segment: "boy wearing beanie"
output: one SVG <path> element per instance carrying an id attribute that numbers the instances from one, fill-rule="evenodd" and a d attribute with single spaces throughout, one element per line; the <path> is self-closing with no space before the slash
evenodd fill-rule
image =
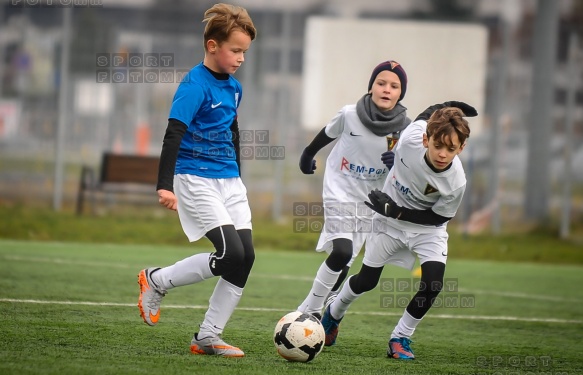
<path id="1" fill-rule="evenodd" d="M 363 246 L 367 233 L 372 230 L 372 212 L 364 203 L 370 190 L 382 188 L 389 171 L 393 165 L 394 155 L 392 151 L 387 149 L 387 135 L 398 139 L 398 135 L 411 121 L 406 115 L 406 109 L 400 102 L 405 96 L 407 85 L 407 76 L 402 66 L 393 59 L 381 63 L 374 68 L 368 84 L 368 92 L 355 104 L 347 105 L 341 108 L 336 115 L 316 136 L 304 150 L 300 159 L 300 170 L 305 174 L 313 174 L 317 164 L 314 158 L 318 151 L 336 139 L 338 140 L 327 158 L 323 186 L 324 225 L 315 251 L 325 251 L 329 254 L 318 270 L 311 289 L 297 310 L 312 314 L 320 318 L 323 307 L 332 301 L 345 278 L 351 265 Z"/>

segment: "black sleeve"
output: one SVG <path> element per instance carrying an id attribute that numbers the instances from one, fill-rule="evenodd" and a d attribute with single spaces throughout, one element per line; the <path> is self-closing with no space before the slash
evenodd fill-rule
<path id="1" fill-rule="evenodd" d="M 239 170 L 239 175 L 241 178 L 241 169 L 240 148 L 240 139 L 238 122 L 238 118 L 236 116 L 235 118 L 230 128 L 230 129 L 232 133 L 232 140 L 234 147 L 236 160 Z"/>
<path id="2" fill-rule="evenodd" d="M 443 224 L 452 219 L 448 217 L 442 216 L 436 213 L 432 209 L 422 210 L 415 210 L 399 206 L 397 205 L 398 209 L 394 211 L 395 212 L 394 216 L 393 214 L 390 216 L 396 219 L 422 225 L 433 225 L 435 226 Z"/>
<path id="3" fill-rule="evenodd" d="M 416 121 L 421 119 L 427 121 L 436 110 L 446 107 L 447 106 L 446 102 L 441 104 L 436 104 L 429 107 L 417 116 L 415 120 Z"/>
<path id="4" fill-rule="evenodd" d="M 168 124 L 164 138 L 160 159 L 157 185 L 156 190 L 164 189 L 166 190 L 173 191 L 173 181 L 177 157 L 181 141 L 187 129 L 187 125 L 178 120 L 172 118 L 168 120 Z"/>
<path id="5" fill-rule="evenodd" d="M 312 156 L 316 155 L 318 151 L 333 141 L 336 138 L 331 138 L 327 135 L 325 131 L 326 127 L 324 127 L 315 137 L 309 145 L 305 148 L 304 152 Z"/>

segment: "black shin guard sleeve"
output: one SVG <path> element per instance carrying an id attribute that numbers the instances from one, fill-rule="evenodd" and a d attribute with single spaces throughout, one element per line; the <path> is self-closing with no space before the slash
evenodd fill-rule
<path id="1" fill-rule="evenodd" d="M 331 290 L 334 292 L 337 292 L 340 288 L 340 287 L 346 278 L 348 274 L 350 267 L 346 266 L 342 269 L 342 270 L 338 278 L 336 283 Z"/>
<path id="2" fill-rule="evenodd" d="M 431 307 L 435 299 L 442 289 L 445 270 L 445 264 L 440 262 L 433 261 L 429 261 L 421 264 L 422 275 L 419 289 L 406 308 L 407 312 L 415 319 L 421 319 L 428 311 Z"/>
<path id="3" fill-rule="evenodd" d="M 217 276 L 221 276 L 229 274 L 242 265 L 244 258 L 244 250 L 242 242 L 238 234 L 233 225 L 225 225 L 213 229 L 207 232 L 206 236 L 213 244 L 216 250 L 209 258 L 209 263 L 212 273 Z"/>
<path id="4" fill-rule="evenodd" d="M 252 240 L 252 233 L 251 229 L 237 230 L 231 224 L 213 229 L 207 233 L 206 237 L 212 242 L 216 250 L 209 258 L 209 262 L 211 270 L 214 275 L 223 277 L 225 280 L 238 287 L 243 288 L 246 283 L 255 259 L 254 247 Z"/>
<path id="5" fill-rule="evenodd" d="M 330 254 L 326 260 L 326 264 L 332 271 L 337 272 L 341 271 L 349 262 L 352 257 L 353 253 L 353 244 L 351 240 L 344 238 L 340 238 L 332 240 L 332 250 Z"/>
<path id="6" fill-rule="evenodd" d="M 375 288 L 379 281 L 383 270 L 383 267 L 376 268 L 367 266 L 363 264 L 359 273 L 349 279 L 349 284 L 351 289 L 354 293 L 359 294 L 369 291 Z"/>

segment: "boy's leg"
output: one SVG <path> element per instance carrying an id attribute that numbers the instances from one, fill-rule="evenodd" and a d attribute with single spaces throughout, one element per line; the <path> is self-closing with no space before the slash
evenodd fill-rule
<path id="1" fill-rule="evenodd" d="M 367 236 L 369 232 L 369 228 L 366 221 L 359 220 L 357 231 L 353 235 L 353 252 L 352 257 L 346 266 L 343 267 L 340 274 L 337 279 L 336 283 L 328 294 L 325 300 L 324 305 L 324 309 L 334 301 L 337 297 L 339 291 L 343 283 L 347 277 L 349 270 L 360 251 L 363 247 Z"/>
<path id="2" fill-rule="evenodd" d="M 344 238 L 332 239 L 332 250 L 327 259 L 323 262 L 318 270 L 311 289 L 306 298 L 298 308 L 299 311 L 320 315 L 326 298 L 334 286 L 337 282 L 343 268 L 348 264 L 352 257 L 353 251 L 353 245 L 351 240 Z"/>
<path id="3" fill-rule="evenodd" d="M 200 253 L 184 259 L 175 263 L 174 265 L 162 268 L 157 270 L 152 273 L 151 278 L 155 284 L 160 286 L 164 289 L 169 290 L 175 287 L 193 284 L 215 276 L 211 271 L 209 264 L 209 257 L 212 253 Z"/>
<path id="4" fill-rule="evenodd" d="M 362 295 L 362 294 L 375 288 L 378 283 L 384 267 L 371 267 L 363 264 L 358 274 L 355 275 L 348 278 L 338 295 L 336 299 L 329 307 L 332 316 L 338 319 L 342 319 L 351 304 Z"/>
<path id="5" fill-rule="evenodd" d="M 251 229 L 235 231 L 241 245 L 242 259 L 235 257 L 238 262 L 228 261 L 225 254 L 215 253 L 215 269 L 225 273 L 220 278 L 209 300 L 209 307 L 200 326 L 200 331 L 194 335 L 191 345 L 191 352 L 195 354 L 211 354 L 232 357 L 240 357 L 245 355 L 242 350 L 223 341 L 220 337 L 228 321 L 239 302 L 253 264 L 255 255 L 252 240 Z M 232 234 L 230 227 L 227 233 Z"/>
<path id="6" fill-rule="evenodd" d="M 417 326 L 429 310 L 442 288 L 445 269 L 445 263 L 434 261 L 428 261 L 421 264 L 422 275 L 419 289 L 408 305 L 405 311 L 391 334 L 391 338 L 389 342 L 388 356 L 399 359 L 414 359 L 414 355 L 409 346 L 411 342 L 410 338 L 413 334 Z"/>
<path id="7" fill-rule="evenodd" d="M 350 270 L 350 266 L 345 266 L 343 268 L 338 276 L 336 283 L 332 288 L 331 291 L 332 292 L 338 293 L 342 284 L 346 279 L 349 271 Z"/>
<path id="8" fill-rule="evenodd" d="M 242 295 L 243 289 L 228 282 L 221 277 L 218 281 L 212 294 L 209 301 L 209 307 L 206 313 L 199 332 L 194 334 L 190 347 L 192 354 L 197 354 L 220 355 L 228 357 L 240 357 L 244 356 L 244 352 L 239 348 L 226 343 L 220 337 L 226 324 L 231 316 Z"/>
<path id="9" fill-rule="evenodd" d="M 322 320 L 326 335 L 326 340 L 325 345 L 329 346 L 334 344 L 337 338 L 339 325 L 350 305 L 360 297 L 364 293 L 373 289 L 377 285 L 382 273 L 383 267 L 371 267 L 363 265 L 358 274 L 350 277 L 344 284 L 335 301 L 328 306 L 325 311 Z"/>
<path id="10" fill-rule="evenodd" d="M 167 291 L 175 287 L 194 284 L 225 272 L 229 272 L 233 265 L 240 265 L 243 255 L 243 250 L 240 238 L 232 225 L 228 225 L 215 228 L 208 232 L 206 236 L 213 244 L 216 251 L 212 253 L 203 253 L 194 255 L 177 262 L 173 265 L 162 268 L 151 268 L 142 270 L 138 276 L 138 282 L 140 286 L 140 295 L 138 305 L 143 320 L 150 325 L 155 325 L 159 321 L 161 300 Z"/>

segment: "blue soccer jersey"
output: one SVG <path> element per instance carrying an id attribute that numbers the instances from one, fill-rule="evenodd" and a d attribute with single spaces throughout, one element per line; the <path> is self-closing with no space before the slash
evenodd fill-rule
<path id="1" fill-rule="evenodd" d="M 242 86 L 232 75 L 226 80 L 216 79 L 201 62 L 192 69 L 180 84 L 175 94 L 169 116 L 182 122 L 188 126 L 187 130 L 181 142 L 175 169 L 175 174 L 191 174 L 208 178 L 230 178 L 239 176 L 239 170 L 236 160 L 236 156 L 230 128 L 237 115 L 237 111 L 242 95 Z"/>

